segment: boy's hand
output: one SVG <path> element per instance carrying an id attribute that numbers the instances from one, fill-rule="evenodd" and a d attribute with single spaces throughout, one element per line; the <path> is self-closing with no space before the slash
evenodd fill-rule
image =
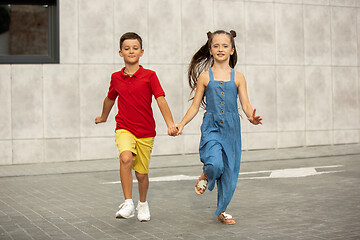
<path id="1" fill-rule="evenodd" d="M 173 125 L 168 128 L 168 135 L 171 136 L 177 136 L 177 133 L 178 131 L 174 123 Z"/>
<path id="2" fill-rule="evenodd" d="M 262 118 L 259 116 L 255 116 L 256 110 L 255 108 L 252 115 L 249 119 L 248 117 L 248 119 L 251 123 L 255 125 L 262 124 L 262 121 L 261 123 Z"/>
<path id="3" fill-rule="evenodd" d="M 95 118 L 95 124 L 106 122 L 106 120 L 102 119 L 101 116 L 99 116 Z"/>

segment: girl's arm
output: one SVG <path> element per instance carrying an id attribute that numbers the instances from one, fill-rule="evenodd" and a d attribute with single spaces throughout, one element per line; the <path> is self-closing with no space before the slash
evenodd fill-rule
<path id="1" fill-rule="evenodd" d="M 178 128 L 178 134 L 182 134 L 182 131 L 185 125 L 188 123 L 195 117 L 199 110 L 206 87 L 206 82 L 208 82 L 208 79 L 204 76 L 207 76 L 205 72 L 200 75 L 197 82 L 197 85 L 194 98 L 190 107 L 180 123 L 175 126 Z"/>
<path id="2" fill-rule="evenodd" d="M 170 109 L 164 96 L 159 96 L 161 97 L 156 98 L 157 103 L 161 113 L 165 121 L 168 128 L 168 134 L 171 135 L 176 135 L 176 127 L 175 129 L 173 118 Z"/>
<path id="3" fill-rule="evenodd" d="M 104 100 L 102 113 L 101 116 L 96 117 L 95 120 L 95 124 L 102 123 L 102 122 L 106 122 L 109 114 L 115 102 L 115 99 L 113 100 L 107 97 Z"/>
<path id="4" fill-rule="evenodd" d="M 257 109 L 253 109 L 249 101 L 248 95 L 247 92 L 246 81 L 244 75 L 240 73 L 237 73 L 236 75 L 236 79 L 239 84 L 238 86 L 238 90 L 239 98 L 242 108 L 248 119 L 251 123 L 255 125 L 262 124 L 261 120 L 263 119 L 259 116 L 255 116 L 256 110 Z"/>

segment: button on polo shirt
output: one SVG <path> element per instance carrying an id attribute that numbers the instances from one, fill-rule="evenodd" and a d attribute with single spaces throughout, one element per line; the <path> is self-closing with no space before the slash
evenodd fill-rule
<path id="1" fill-rule="evenodd" d="M 131 76 L 124 74 L 124 68 L 120 71 L 116 72 L 112 74 L 108 94 L 108 98 L 114 100 L 118 97 L 118 113 L 115 118 L 117 124 L 116 126 L 116 130 L 121 129 L 125 129 L 131 132 L 138 138 L 153 137 L 156 135 L 155 128 L 155 122 L 151 106 L 152 101 L 152 97 L 154 94 L 155 99 L 161 96 L 165 96 L 165 95 L 155 71 L 144 69 L 141 65 L 137 72 Z"/>

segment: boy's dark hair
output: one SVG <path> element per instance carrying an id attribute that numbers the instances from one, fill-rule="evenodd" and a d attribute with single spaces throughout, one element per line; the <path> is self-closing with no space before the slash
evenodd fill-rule
<path id="1" fill-rule="evenodd" d="M 122 49 L 122 45 L 125 40 L 130 39 L 135 39 L 139 41 L 141 49 L 142 49 L 142 40 L 141 38 L 137 33 L 133 32 L 128 32 L 124 34 L 123 34 L 120 39 L 120 50 Z"/>

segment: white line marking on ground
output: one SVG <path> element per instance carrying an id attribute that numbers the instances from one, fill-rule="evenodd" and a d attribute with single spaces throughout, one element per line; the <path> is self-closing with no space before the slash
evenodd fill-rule
<path id="1" fill-rule="evenodd" d="M 315 169 L 328 168 L 336 168 L 344 166 L 342 165 L 331 165 L 329 166 L 318 166 L 312 167 L 294 168 L 282 169 L 268 170 L 248 172 L 242 172 L 238 175 L 246 175 L 255 174 L 270 173 L 270 176 L 252 177 L 241 177 L 241 179 L 248 179 L 246 180 L 255 179 L 265 179 L 288 178 L 295 178 L 311 176 L 330 173 L 342 172 L 344 171 L 323 171 L 319 172 Z M 199 176 L 175 175 L 169 176 L 155 177 L 149 178 L 149 182 L 163 182 L 176 181 L 193 180 L 197 180 Z M 105 182 L 102 184 L 117 184 L 122 183 L 119 181 L 112 182 Z M 133 180 L 133 182 L 137 182 L 137 180 Z"/>

